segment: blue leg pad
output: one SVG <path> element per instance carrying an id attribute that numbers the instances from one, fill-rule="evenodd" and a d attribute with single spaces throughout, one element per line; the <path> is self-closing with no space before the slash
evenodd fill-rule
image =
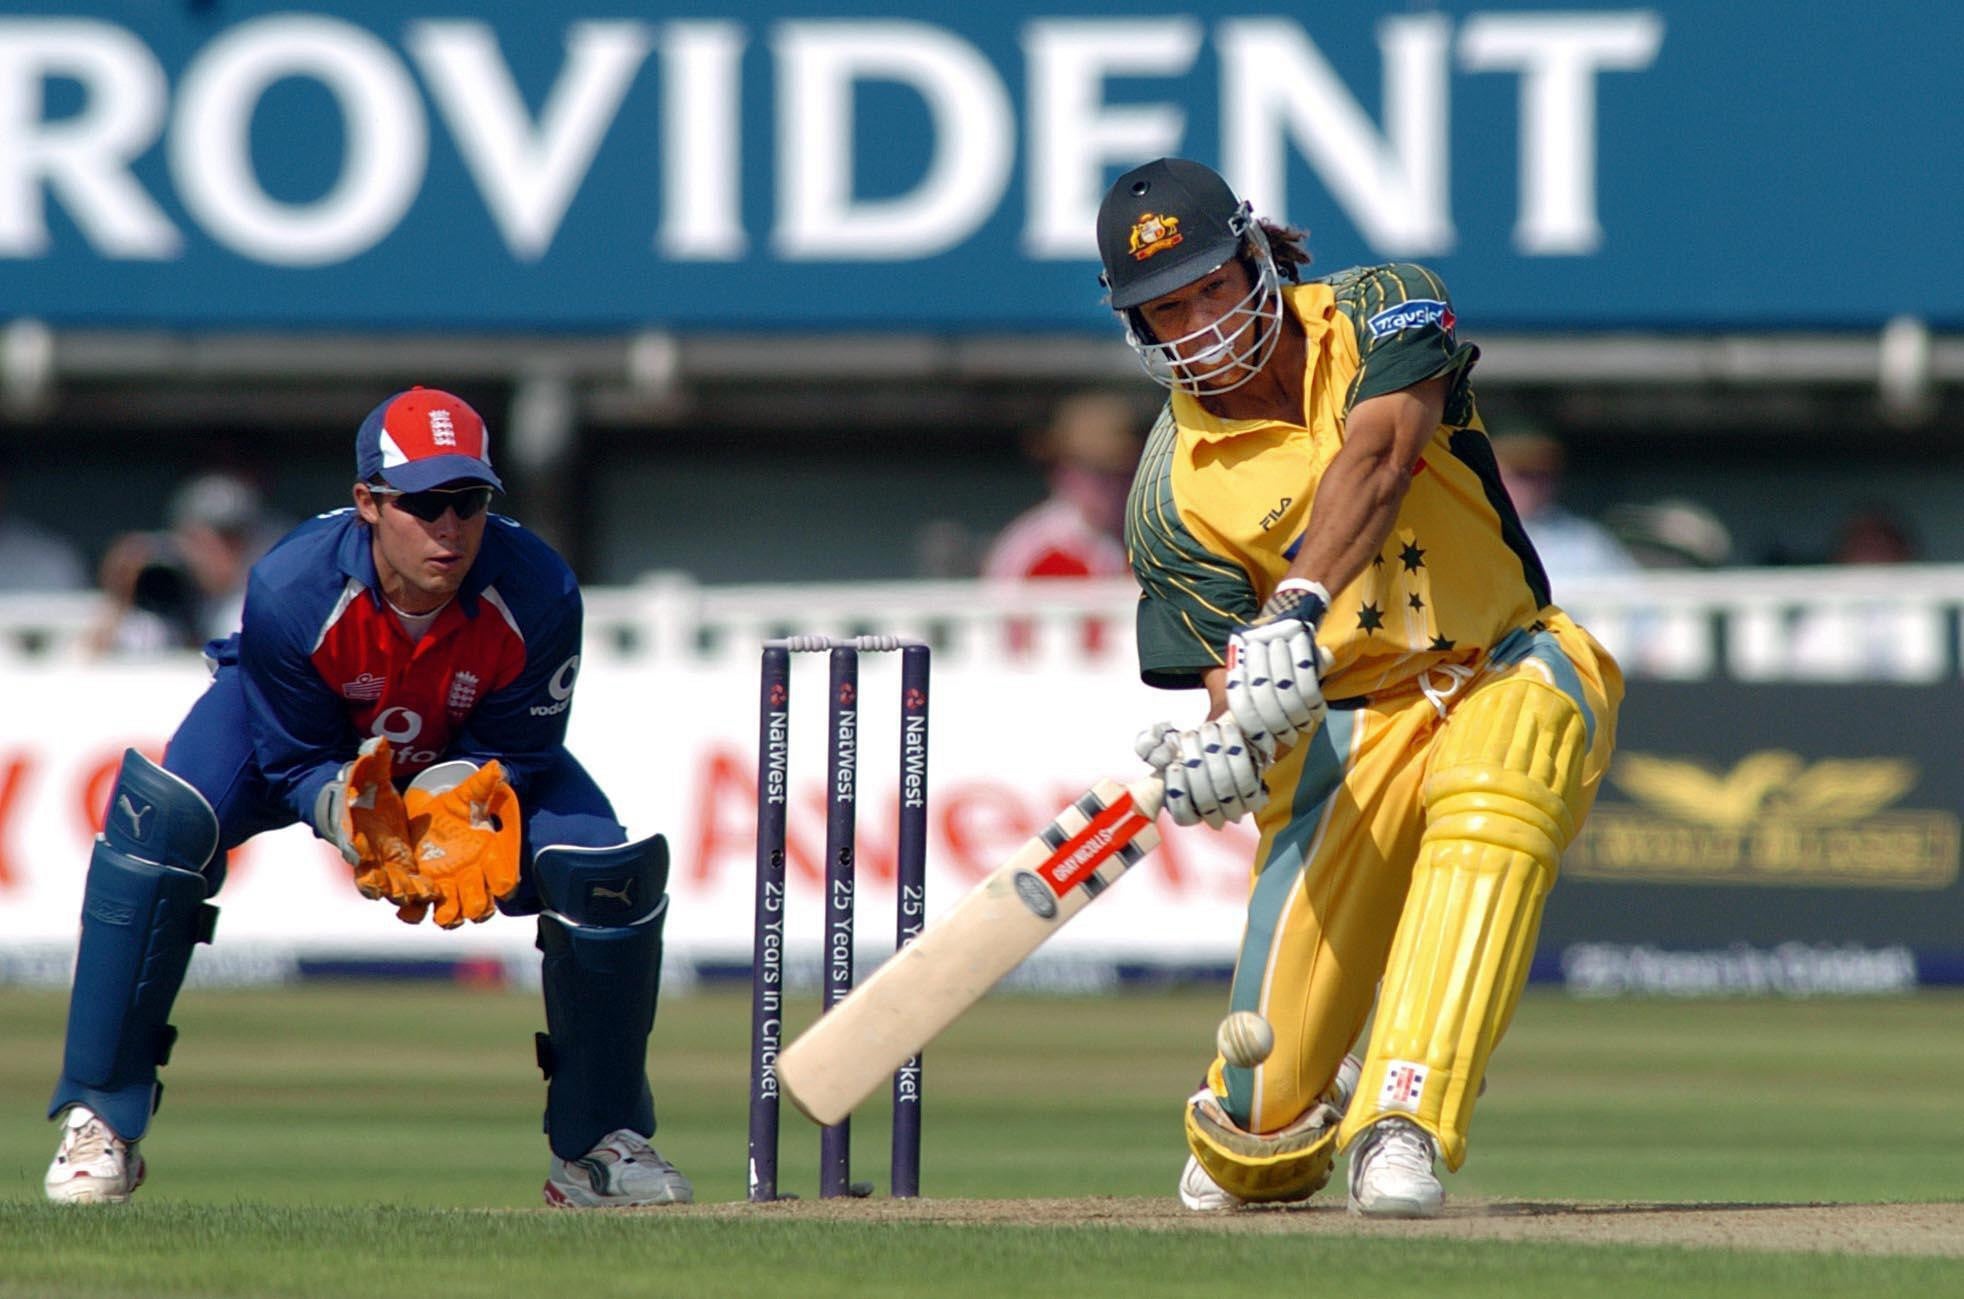
<path id="1" fill-rule="evenodd" d="M 533 872 L 545 910 L 539 918 L 538 946 L 544 954 L 542 977 L 548 1031 L 538 1037 L 539 1061 L 548 1081 L 545 1130 L 554 1154 L 569 1161 L 583 1157 L 609 1133 L 624 1128 L 652 1137 L 656 1122 L 646 1071 L 647 1044 L 656 1014 L 666 911 L 667 844 L 659 834 L 638 842 L 599 849 L 555 845 L 537 851 Z"/>
<path id="2" fill-rule="evenodd" d="M 210 941 L 217 910 L 206 901 L 210 886 L 201 871 L 215 852 L 219 826 L 209 806 L 190 786 L 130 750 L 111 796 L 105 832 L 96 842 L 87 875 L 75 979 L 71 996 L 63 1069 L 50 1104 L 50 1117 L 73 1104 L 87 1105 L 127 1142 L 142 1138 L 161 1093 L 156 1071 L 168 1058 L 176 1033 L 167 1021 L 196 943 Z"/>
<path id="3" fill-rule="evenodd" d="M 131 749 L 127 749 L 109 802 L 102 836 L 110 846 L 131 858 L 200 872 L 211 862 L 218 846 L 219 824 L 211 805 L 194 786 Z"/>

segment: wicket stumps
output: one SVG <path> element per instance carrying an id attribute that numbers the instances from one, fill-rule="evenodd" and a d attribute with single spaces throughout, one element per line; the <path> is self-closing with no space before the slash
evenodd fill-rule
<path id="1" fill-rule="evenodd" d="M 766 642 L 761 663 L 756 880 L 753 938 L 748 1187 L 751 1202 L 776 1201 L 780 1106 L 776 1062 L 783 1035 L 787 807 L 789 798 L 790 659 L 793 652 L 829 652 L 828 755 L 822 1006 L 828 1010 L 852 991 L 854 973 L 855 840 L 858 773 L 858 657 L 861 652 L 901 652 L 898 816 L 896 839 L 896 950 L 919 935 L 924 922 L 930 650 L 920 642 L 893 636 L 826 637 L 804 636 Z M 918 1054 L 897 1069 L 893 1082 L 891 1195 L 907 1199 L 919 1195 L 922 1060 Z M 820 1194 L 825 1198 L 870 1194 L 870 1183 L 853 1183 L 850 1174 L 850 1119 L 821 1131 Z"/>

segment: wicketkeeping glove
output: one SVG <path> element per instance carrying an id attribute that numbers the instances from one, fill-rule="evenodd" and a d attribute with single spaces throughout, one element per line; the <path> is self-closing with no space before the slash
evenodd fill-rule
<path id="1" fill-rule="evenodd" d="M 1268 800 L 1261 773 L 1267 763 L 1246 743 L 1232 718 L 1223 718 L 1183 732 L 1166 721 L 1140 732 L 1135 742 L 1135 753 L 1161 773 L 1166 784 L 1166 807 L 1177 825 L 1207 824 L 1214 829 L 1263 808 Z"/>
<path id="2" fill-rule="evenodd" d="M 455 928 L 467 920 L 480 923 L 495 914 L 495 902 L 509 896 L 518 885 L 521 842 L 520 806 L 516 795 L 495 759 L 454 785 L 469 764 L 449 763 L 421 775 L 404 794 L 417 870 L 433 889 L 434 919 L 441 928 Z M 397 914 L 405 923 L 418 924 L 430 909 L 430 900 L 403 905 Z"/>
<path id="3" fill-rule="evenodd" d="M 433 901 L 437 893 L 416 869 L 405 807 L 392 782 L 392 760 L 388 740 L 373 737 L 362 745 L 357 756 L 324 786 L 316 803 L 315 826 L 321 837 L 334 844 L 354 869 L 354 882 L 364 898 L 384 898 L 401 906 Z"/>
<path id="4" fill-rule="evenodd" d="M 1227 647 L 1226 692 L 1229 712 L 1248 741 L 1269 761 L 1283 750 L 1312 737 L 1322 724 L 1327 710 L 1319 681 L 1330 655 L 1315 642 L 1316 631 L 1329 602 L 1328 591 L 1315 583 L 1293 579 L 1284 582 L 1261 610 L 1255 621 L 1232 632 Z"/>

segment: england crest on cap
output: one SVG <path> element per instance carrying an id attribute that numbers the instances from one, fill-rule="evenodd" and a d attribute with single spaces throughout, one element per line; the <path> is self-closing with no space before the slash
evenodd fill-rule
<path id="1" fill-rule="evenodd" d="M 378 479 L 399 491 L 416 492 L 455 482 L 482 483 L 502 491 L 502 483 L 491 467 L 488 431 L 482 419 L 471 406 L 449 392 L 417 386 L 384 400 L 365 418 L 357 434 L 357 478 L 363 482 Z"/>

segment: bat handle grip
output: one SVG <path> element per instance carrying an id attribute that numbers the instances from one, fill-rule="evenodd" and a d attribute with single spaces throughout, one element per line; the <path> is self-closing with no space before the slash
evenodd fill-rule
<path id="1" fill-rule="evenodd" d="M 1165 782 L 1161 775 L 1156 772 L 1130 783 L 1127 787 L 1135 808 L 1148 819 L 1155 819 L 1163 807 L 1165 796 Z"/>

